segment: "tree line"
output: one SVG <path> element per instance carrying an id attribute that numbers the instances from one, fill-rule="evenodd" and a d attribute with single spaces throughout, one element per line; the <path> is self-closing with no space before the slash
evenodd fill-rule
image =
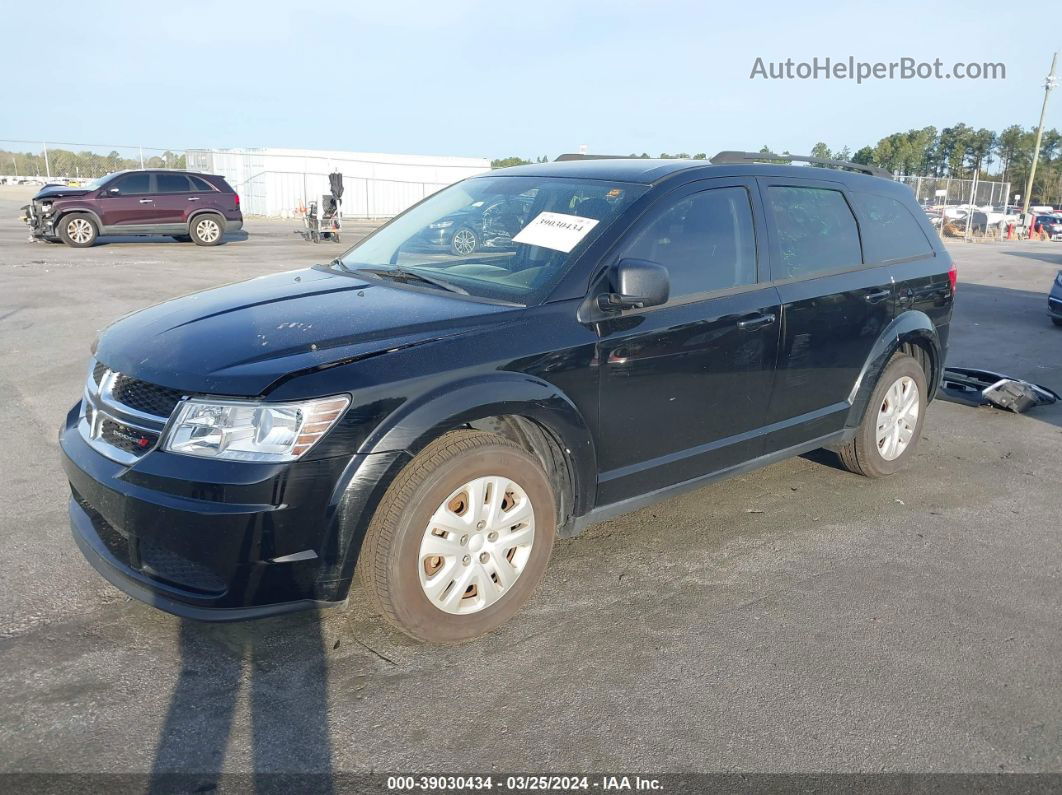
<path id="1" fill-rule="evenodd" d="M 977 129 L 960 123 L 940 130 L 932 126 L 893 133 L 881 139 L 873 146 L 865 146 L 853 152 L 847 145 L 834 150 L 825 142 L 816 143 L 809 154 L 813 157 L 841 160 L 882 167 L 896 174 L 939 178 L 972 179 L 976 173 L 978 178 L 1011 182 L 1010 198 L 1025 191 L 1035 145 L 1035 128 L 1026 129 L 1018 125 L 1012 125 L 998 132 L 984 128 Z M 1033 204 L 1062 205 L 1062 134 L 1053 128 L 1043 133 L 1034 185 L 1031 194 Z M 491 161 L 494 168 L 531 163 L 517 156 Z M 662 153 L 657 156 L 664 159 L 679 158 L 707 159 L 707 154 Z M 630 157 L 650 158 L 649 153 L 630 153 Z M 764 145 L 759 152 L 776 151 Z M 535 162 L 545 162 L 547 158 L 538 158 Z"/>
<path id="2" fill-rule="evenodd" d="M 123 157 L 116 151 L 105 154 L 88 151 L 75 152 L 63 149 L 48 149 L 47 165 L 43 153 L 15 152 L 0 150 L 0 174 L 23 177 L 44 177 L 50 172 L 51 176 L 76 179 L 98 177 L 115 171 L 142 168 L 139 156 L 132 158 Z M 186 168 L 185 154 L 178 154 L 167 150 L 160 155 L 145 156 L 143 166 L 149 168 Z"/>

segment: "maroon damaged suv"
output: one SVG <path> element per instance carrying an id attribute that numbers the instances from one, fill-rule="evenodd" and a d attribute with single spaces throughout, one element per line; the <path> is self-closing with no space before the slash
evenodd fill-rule
<path id="1" fill-rule="evenodd" d="M 243 221 L 238 194 L 220 176 L 169 170 L 132 170 L 113 173 L 94 180 L 81 187 L 50 185 L 43 188 L 23 210 L 23 220 L 30 226 L 32 237 L 75 247 L 90 247 L 102 235 L 166 235 L 182 242 L 190 241 L 206 246 L 221 244 L 224 234 L 242 229 Z"/>

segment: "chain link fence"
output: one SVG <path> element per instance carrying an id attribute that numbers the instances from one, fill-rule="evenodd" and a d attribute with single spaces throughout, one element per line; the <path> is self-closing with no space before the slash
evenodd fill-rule
<path id="1" fill-rule="evenodd" d="M 897 175 L 894 179 L 910 186 L 920 205 L 939 205 L 943 206 L 974 205 L 980 207 L 1002 207 L 1011 202 L 1010 181 L 960 179 L 948 177 L 932 177 Z"/>

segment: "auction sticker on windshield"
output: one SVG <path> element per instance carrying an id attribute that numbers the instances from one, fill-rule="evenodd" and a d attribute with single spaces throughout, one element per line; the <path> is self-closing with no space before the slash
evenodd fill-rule
<path id="1" fill-rule="evenodd" d="M 542 212 L 512 238 L 514 242 L 553 249 L 561 252 L 568 253 L 598 224 L 599 220 L 554 212 Z"/>

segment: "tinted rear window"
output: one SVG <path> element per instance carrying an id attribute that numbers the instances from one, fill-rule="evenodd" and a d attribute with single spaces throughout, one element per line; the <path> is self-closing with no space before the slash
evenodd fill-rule
<path id="1" fill-rule="evenodd" d="M 773 278 L 795 278 L 840 268 L 860 266 L 862 260 L 858 228 L 854 217 L 843 194 L 837 190 L 808 187 L 770 186 L 767 190 L 769 202 L 776 226 L 781 272 L 772 272 Z"/>
<path id="2" fill-rule="evenodd" d="M 209 192 L 213 190 L 212 186 L 204 179 L 194 176 L 188 176 L 191 182 L 195 191 L 200 192 Z"/>
<path id="3" fill-rule="evenodd" d="M 190 184 L 187 177 L 182 174 L 174 174 L 158 173 L 156 176 L 156 193 L 171 193 L 188 192 L 190 189 Z"/>
<path id="4" fill-rule="evenodd" d="M 853 194 L 853 200 L 864 222 L 862 227 L 864 248 L 868 262 L 876 263 L 905 258 L 931 255 L 933 250 L 920 224 L 901 202 L 891 198 L 874 194 L 857 192 Z"/>

